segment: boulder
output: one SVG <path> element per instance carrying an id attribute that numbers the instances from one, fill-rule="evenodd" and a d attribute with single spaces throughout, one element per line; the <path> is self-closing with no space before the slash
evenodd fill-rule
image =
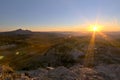
<path id="1" fill-rule="evenodd" d="M 81 79 L 77 79 L 77 75 L 68 69 L 62 66 L 55 69 L 51 70 L 47 73 L 48 74 L 44 76 L 42 80 L 79 80 Z"/>
<path id="2" fill-rule="evenodd" d="M 120 65 L 118 64 L 119 65 L 115 64 L 110 64 L 112 65 L 103 65 L 97 66 L 96 65 L 95 70 L 101 74 L 99 75 L 101 75 L 107 79 L 105 80 L 109 79 L 107 80 L 120 80 Z"/>

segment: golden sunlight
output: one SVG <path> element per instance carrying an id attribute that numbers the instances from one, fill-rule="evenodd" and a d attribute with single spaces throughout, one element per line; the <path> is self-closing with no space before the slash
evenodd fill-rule
<path id="1" fill-rule="evenodd" d="M 95 25 L 93 28 L 93 31 L 97 31 L 98 29 L 97 25 L 96 27 Z"/>
<path id="2" fill-rule="evenodd" d="M 91 31 L 92 31 L 96 32 L 101 31 L 102 27 L 99 25 L 91 25 L 88 30 Z"/>

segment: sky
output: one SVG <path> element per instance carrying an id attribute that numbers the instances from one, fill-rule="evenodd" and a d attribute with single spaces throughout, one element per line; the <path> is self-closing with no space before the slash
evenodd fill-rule
<path id="1" fill-rule="evenodd" d="M 115 31 L 119 31 L 120 29 L 120 0 L 0 0 L 0 31 L 7 31 L 17 29 L 19 28 L 32 30 L 35 31 L 81 31 L 86 29 L 91 25 L 97 24 L 102 26 L 104 28 L 103 30 Z"/>

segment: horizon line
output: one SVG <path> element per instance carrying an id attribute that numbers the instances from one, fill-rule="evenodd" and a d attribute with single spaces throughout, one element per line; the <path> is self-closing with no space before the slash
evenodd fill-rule
<path id="1" fill-rule="evenodd" d="M 0 31 L 1 32 L 8 32 L 15 31 L 21 29 L 22 30 L 28 30 L 32 32 L 91 32 L 93 31 L 81 30 L 75 30 L 77 31 L 73 30 L 74 31 L 70 30 L 62 30 L 64 31 L 60 30 L 38 30 L 40 31 L 35 30 L 27 29 L 20 28 L 18 29 L 8 30 Z M 115 30 L 111 31 L 107 30 L 109 31 L 105 30 L 100 31 L 103 32 L 120 32 L 120 30 Z"/>

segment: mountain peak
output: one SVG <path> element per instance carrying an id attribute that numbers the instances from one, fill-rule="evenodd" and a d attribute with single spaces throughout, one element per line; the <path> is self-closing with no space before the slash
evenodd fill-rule
<path id="1" fill-rule="evenodd" d="M 21 29 L 17 29 L 16 31 L 22 31 L 24 29 L 19 28 Z"/>
<path id="2" fill-rule="evenodd" d="M 14 32 L 12 33 L 21 34 L 31 34 L 33 32 L 29 30 L 18 29 L 11 32 Z"/>

